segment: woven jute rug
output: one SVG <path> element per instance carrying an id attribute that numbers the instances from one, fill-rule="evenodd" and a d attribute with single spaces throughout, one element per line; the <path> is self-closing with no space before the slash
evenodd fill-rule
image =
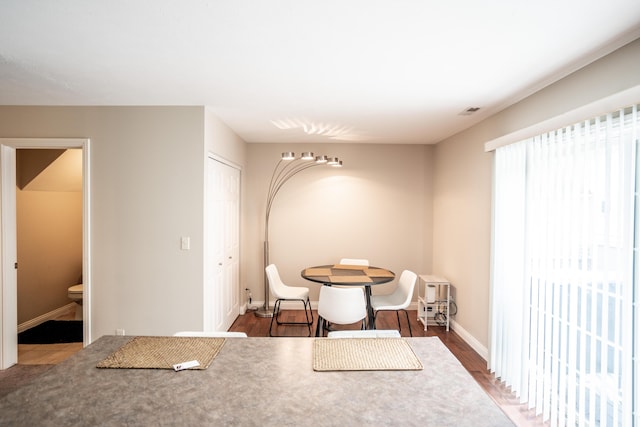
<path id="1" fill-rule="evenodd" d="M 225 338 L 197 337 L 146 337 L 142 336 L 134 338 L 99 363 L 98 368 L 159 369 L 173 369 L 173 365 L 193 360 L 198 360 L 200 366 L 192 368 L 202 370 L 207 368 L 219 352 L 225 342 Z"/>
<path id="2" fill-rule="evenodd" d="M 320 338 L 314 340 L 313 351 L 313 370 L 318 371 L 350 371 L 373 370 L 423 370 L 423 365 L 407 341 L 397 338 Z"/>

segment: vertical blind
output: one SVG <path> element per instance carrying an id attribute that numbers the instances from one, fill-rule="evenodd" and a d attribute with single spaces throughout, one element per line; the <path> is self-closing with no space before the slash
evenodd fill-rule
<path id="1" fill-rule="evenodd" d="M 635 209 L 637 201 L 637 149 L 640 127 L 637 106 L 624 109 L 497 149 L 495 155 L 492 257 L 490 369 L 525 403 L 551 425 L 620 426 L 638 425 L 638 354 L 638 309 L 638 276 L 634 277 L 634 243 L 634 235 L 639 235 Z"/>

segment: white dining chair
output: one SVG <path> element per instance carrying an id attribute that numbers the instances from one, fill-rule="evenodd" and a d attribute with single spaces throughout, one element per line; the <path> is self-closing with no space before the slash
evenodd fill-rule
<path id="1" fill-rule="evenodd" d="M 343 265 L 365 266 L 369 266 L 369 260 L 367 259 L 359 259 L 347 258 L 343 258 L 340 260 L 340 264 Z"/>
<path id="2" fill-rule="evenodd" d="M 327 337 L 330 338 L 400 338 L 401 336 L 398 330 L 342 330 L 338 331 L 332 331 L 328 332 Z"/>
<path id="3" fill-rule="evenodd" d="M 218 331 L 206 332 L 202 331 L 182 331 L 174 333 L 174 336 L 179 337 L 227 337 L 246 338 L 247 334 L 243 332 Z"/>
<path id="4" fill-rule="evenodd" d="M 281 279 L 277 268 L 274 264 L 270 264 L 265 269 L 271 293 L 275 296 L 276 300 L 274 303 L 273 311 L 269 331 L 269 336 L 273 336 L 272 329 L 274 319 L 278 325 L 306 325 L 308 328 L 308 336 L 311 336 L 311 326 L 313 323 L 313 314 L 309 297 L 309 289 L 305 287 L 297 287 L 287 286 Z M 301 301 L 304 306 L 306 322 L 282 322 L 279 320 L 281 301 Z"/>
<path id="5" fill-rule="evenodd" d="M 411 302 L 417 278 L 417 274 L 408 270 L 404 270 L 399 278 L 398 285 L 393 293 L 382 295 L 371 295 L 371 305 L 374 311 L 374 325 L 376 320 L 377 316 L 380 311 L 396 311 L 399 331 L 401 329 L 399 311 L 403 311 L 406 316 L 407 323 L 411 337 L 412 334 L 408 312 L 406 310 Z"/>
<path id="6" fill-rule="evenodd" d="M 316 330 L 316 336 L 324 336 L 325 323 L 344 325 L 361 322 L 361 329 L 365 329 L 365 321 L 367 313 L 366 304 L 363 290 L 359 287 L 352 288 L 329 286 L 322 286 L 320 289 L 318 305 L 318 322 Z"/>

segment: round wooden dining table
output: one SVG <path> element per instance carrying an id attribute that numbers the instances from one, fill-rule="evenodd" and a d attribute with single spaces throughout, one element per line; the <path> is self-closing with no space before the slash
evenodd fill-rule
<path id="1" fill-rule="evenodd" d="M 395 272 L 381 267 L 338 264 L 332 265 L 323 265 L 305 268 L 301 273 L 302 277 L 307 280 L 329 286 L 333 285 L 348 286 L 363 286 L 365 291 L 365 296 L 367 312 L 367 329 L 375 329 L 373 309 L 371 305 L 371 290 L 372 286 L 391 282 L 395 277 Z"/>

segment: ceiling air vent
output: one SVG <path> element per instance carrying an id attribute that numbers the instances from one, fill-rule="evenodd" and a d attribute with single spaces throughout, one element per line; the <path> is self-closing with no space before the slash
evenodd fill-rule
<path id="1" fill-rule="evenodd" d="M 480 110 L 480 107 L 469 107 L 467 108 L 458 114 L 461 115 L 466 116 L 471 115 L 475 113 Z"/>

